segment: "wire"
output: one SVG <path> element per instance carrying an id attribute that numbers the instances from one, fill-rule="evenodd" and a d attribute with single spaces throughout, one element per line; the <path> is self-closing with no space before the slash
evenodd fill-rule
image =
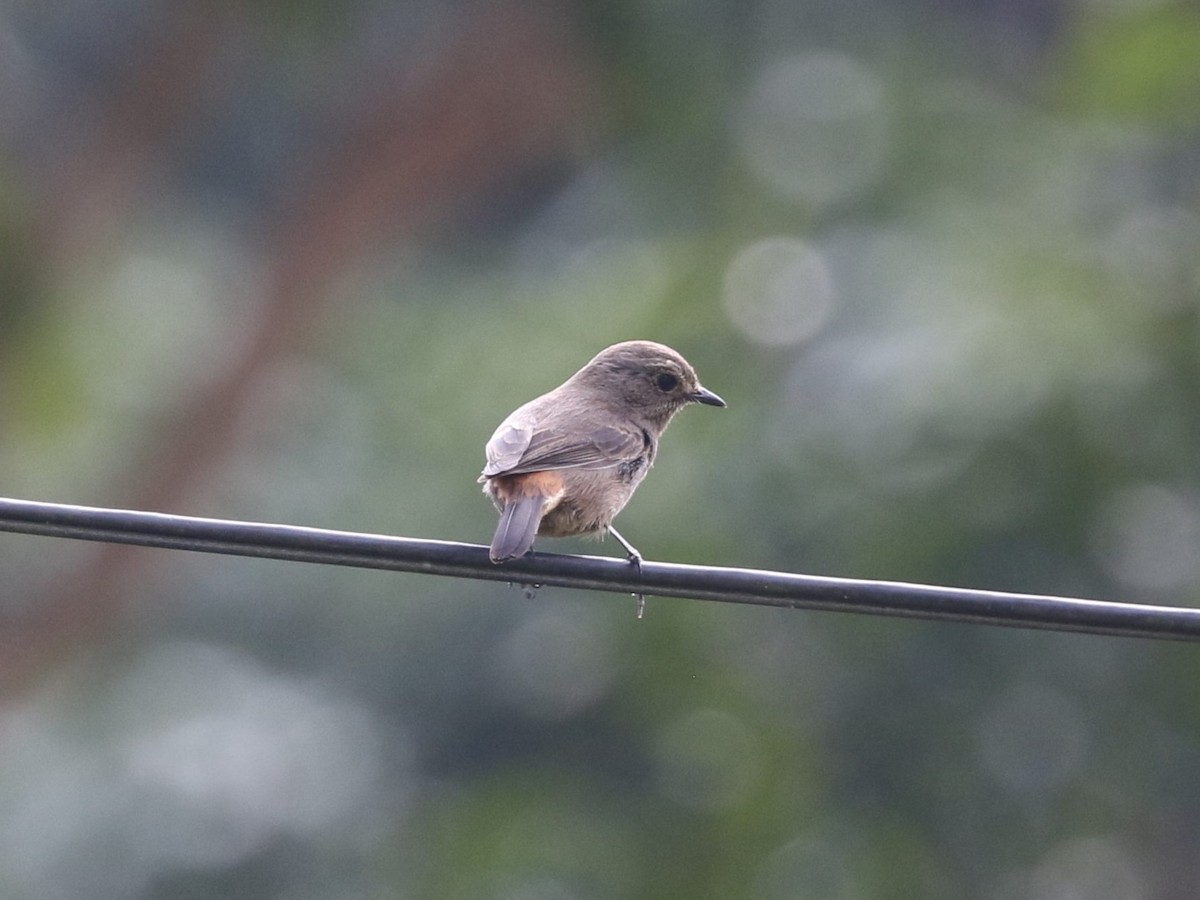
<path id="1" fill-rule="evenodd" d="M 0 531 L 194 551 L 469 578 L 798 609 L 810 609 L 1114 635 L 1190 641 L 1200 640 L 1200 609 L 1150 605 L 795 574 L 771 571 L 643 561 L 638 569 L 623 559 L 538 552 L 502 565 L 491 564 L 486 547 L 472 544 L 338 531 L 313 528 L 68 505 L 0 498 Z"/>

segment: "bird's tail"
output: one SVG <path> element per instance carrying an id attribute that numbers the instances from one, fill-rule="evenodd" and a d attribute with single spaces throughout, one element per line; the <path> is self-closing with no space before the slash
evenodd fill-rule
<path id="1" fill-rule="evenodd" d="M 499 523 L 492 541 L 489 554 L 491 561 L 497 563 L 522 556 L 531 549 L 542 517 L 547 498 L 540 495 L 532 495 L 508 500 L 501 514 Z"/>

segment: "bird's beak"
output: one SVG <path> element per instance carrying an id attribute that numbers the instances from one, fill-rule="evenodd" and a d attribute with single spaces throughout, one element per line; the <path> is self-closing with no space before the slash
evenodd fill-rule
<path id="1" fill-rule="evenodd" d="M 701 386 L 689 396 L 691 400 L 702 404 L 720 407 L 727 407 L 726 402 L 717 394 Z"/>

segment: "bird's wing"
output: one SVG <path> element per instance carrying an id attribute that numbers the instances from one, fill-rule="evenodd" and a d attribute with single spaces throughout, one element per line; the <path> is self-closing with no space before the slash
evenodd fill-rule
<path id="1" fill-rule="evenodd" d="M 501 423 L 485 446 L 486 463 L 480 480 L 512 470 L 520 461 L 526 450 L 530 447 L 534 433 L 534 428 L 514 414 Z"/>
<path id="2" fill-rule="evenodd" d="M 635 426 L 603 424 L 577 419 L 567 427 L 557 423 L 534 425 L 523 417 L 515 415 L 501 424 L 485 447 L 487 461 L 482 477 L 565 468 L 600 469 L 614 467 L 643 453 L 651 440 L 645 432 Z"/>

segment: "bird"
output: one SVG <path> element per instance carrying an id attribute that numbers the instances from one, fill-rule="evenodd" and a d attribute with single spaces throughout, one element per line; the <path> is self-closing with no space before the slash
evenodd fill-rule
<path id="1" fill-rule="evenodd" d="M 536 536 L 611 535 L 622 545 L 631 561 L 640 567 L 642 556 L 611 524 L 655 462 L 660 437 L 678 411 L 695 402 L 720 408 L 727 405 L 721 397 L 701 385 L 691 364 L 677 351 L 654 341 L 632 340 L 608 346 L 561 385 L 517 408 L 498 426 L 485 447 L 486 463 L 478 480 L 501 514 L 489 551 L 489 559 L 497 565 L 523 556 L 531 550 Z"/>

